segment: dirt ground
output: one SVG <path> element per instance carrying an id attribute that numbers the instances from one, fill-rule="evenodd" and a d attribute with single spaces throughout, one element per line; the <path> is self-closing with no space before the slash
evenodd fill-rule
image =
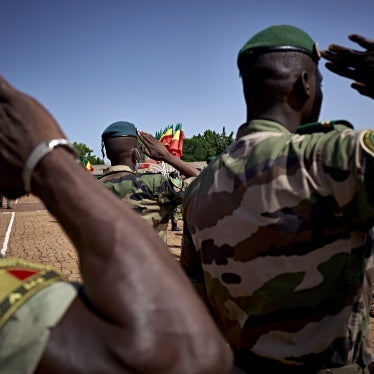
<path id="1" fill-rule="evenodd" d="M 169 227 L 167 241 L 168 247 L 170 252 L 173 256 L 175 259 L 179 260 L 181 247 L 182 234 L 182 230 L 177 232 L 171 231 L 171 227 Z M 182 228 L 182 221 L 179 221 L 178 224 L 179 227 Z"/>
<path id="2" fill-rule="evenodd" d="M 6 209 L 6 203 L 0 210 L 0 241 L 2 248 L 6 257 L 13 257 L 22 258 L 33 262 L 52 265 L 61 271 L 67 280 L 72 281 L 80 281 L 80 276 L 78 262 L 76 252 L 74 247 L 65 233 L 55 218 L 46 209 L 44 205 L 36 196 L 29 195 L 12 202 L 12 209 Z M 182 231 L 172 232 L 170 224 L 168 234 L 168 245 L 170 252 L 175 259 L 179 261 L 182 236 Z M 180 220 L 177 225 L 182 229 L 182 221 Z"/>

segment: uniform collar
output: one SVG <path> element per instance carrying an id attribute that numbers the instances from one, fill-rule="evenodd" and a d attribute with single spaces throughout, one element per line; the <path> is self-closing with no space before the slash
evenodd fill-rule
<path id="1" fill-rule="evenodd" d="M 276 122 L 268 120 L 258 119 L 254 119 L 256 120 L 251 120 L 245 129 L 242 136 L 247 135 L 255 132 L 264 131 L 270 131 L 274 132 L 275 131 L 287 134 L 291 134 L 289 133 L 291 132 L 282 125 Z"/>
<path id="2" fill-rule="evenodd" d="M 108 175 L 109 174 L 119 172 L 129 172 L 133 174 L 135 174 L 135 171 L 129 167 L 125 165 L 114 165 L 116 166 L 111 166 L 104 171 L 104 175 Z"/>

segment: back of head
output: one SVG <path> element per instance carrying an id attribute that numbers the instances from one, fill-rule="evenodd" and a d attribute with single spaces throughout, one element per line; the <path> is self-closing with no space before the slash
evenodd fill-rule
<path id="1" fill-rule="evenodd" d="M 106 128 L 102 134 L 102 148 L 105 146 L 106 151 L 108 159 L 110 160 L 112 165 L 133 163 L 132 158 L 133 151 L 137 144 L 138 140 L 137 130 L 134 124 L 129 122 L 122 121 L 118 121 L 113 123 Z"/>
<path id="2" fill-rule="evenodd" d="M 281 25 L 277 26 L 272 26 L 259 32 L 246 42 L 239 52 L 238 59 L 238 67 L 243 80 L 244 91 L 248 107 L 256 108 L 257 112 L 263 112 L 276 103 L 286 101 L 288 93 L 292 90 L 295 81 L 300 75 L 303 70 L 311 71 L 316 70 L 319 58 L 319 52 L 316 44 L 307 33 L 295 27 L 286 25 Z"/>
<path id="3" fill-rule="evenodd" d="M 288 51 L 288 52 L 271 52 L 259 55 L 247 62 L 246 69 L 242 74 L 242 78 L 247 102 L 258 105 L 270 105 L 287 100 L 287 96 L 292 89 L 296 81 L 300 76 L 303 70 L 311 71 L 315 70 L 315 65 L 311 59 L 306 55 L 301 53 Z"/>

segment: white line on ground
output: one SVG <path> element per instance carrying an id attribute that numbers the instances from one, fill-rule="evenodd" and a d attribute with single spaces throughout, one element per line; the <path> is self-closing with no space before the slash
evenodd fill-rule
<path id="1" fill-rule="evenodd" d="M 2 248 L 0 253 L 1 257 L 5 257 L 11 232 L 12 227 L 15 216 L 15 212 L 12 212 L 11 217 L 4 240 Z M 18 198 L 17 198 L 14 203 L 14 204 L 18 204 Z"/>
<path id="2" fill-rule="evenodd" d="M 15 212 L 12 212 L 11 217 L 6 233 L 1 251 L 1 256 L 4 257 L 7 250 L 9 240 L 12 228 L 13 223 L 15 216 Z"/>

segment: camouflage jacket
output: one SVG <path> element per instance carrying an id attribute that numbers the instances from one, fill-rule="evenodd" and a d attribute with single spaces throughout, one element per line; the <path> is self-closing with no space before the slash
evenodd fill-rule
<path id="1" fill-rule="evenodd" d="M 109 168 L 100 180 L 104 183 L 106 187 L 112 191 L 127 203 L 145 219 L 158 233 L 165 243 L 167 242 L 167 228 L 171 213 L 177 206 L 181 204 L 184 187 L 184 183 L 180 180 L 166 177 L 159 173 L 150 173 L 138 174 L 128 167 L 123 165 L 117 165 Z"/>
<path id="2" fill-rule="evenodd" d="M 230 146 L 205 169 L 186 190 L 184 200 L 185 235 L 183 239 L 181 263 L 188 275 L 198 282 L 204 282 L 210 306 L 214 311 L 216 321 L 232 347 L 260 357 L 292 365 L 328 367 L 341 366 L 353 363 L 369 364 L 371 360 L 368 345 L 369 308 L 373 257 L 368 232 L 374 221 L 374 203 L 373 132 L 369 130 L 358 132 L 338 124 L 332 129 L 308 134 L 293 134 L 276 122 L 256 120 L 250 123 L 243 137 Z"/>

